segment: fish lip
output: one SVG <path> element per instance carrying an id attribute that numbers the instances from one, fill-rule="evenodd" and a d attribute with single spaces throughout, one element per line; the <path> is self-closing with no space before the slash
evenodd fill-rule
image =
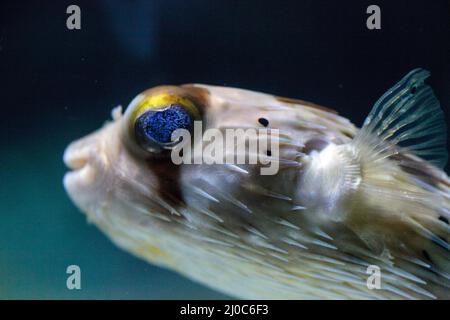
<path id="1" fill-rule="evenodd" d="M 65 164 L 70 170 L 66 172 L 63 178 L 63 184 L 68 193 L 77 192 L 84 192 L 96 186 L 100 178 L 99 174 L 103 165 L 102 160 L 98 159 L 101 154 L 98 150 L 98 148 L 91 145 L 84 146 L 80 145 L 80 141 L 76 141 L 68 145 L 63 154 L 63 160 Z"/>
<path id="2" fill-rule="evenodd" d="M 96 171 L 93 167 L 88 164 L 87 164 L 82 167 L 78 169 L 69 171 L 65 173 L 64 178 L 64 183 L 66 187 L 66 181 L 67 179 L 67 183 L 71 183 L 68 181 L 75 179 L 82 180 L 87 184 L 92 184 L 96 179 Z"/>
<path id="3" fill-rule="evenodd" d="M 86 152 L 81 152 L 78 150 L 74 148 L 72 144 L 70 144 L 65 150 L 63 156 L 63 161 L 68 168 L 75 171 L 80 170 L 88 163 L 88 156 Z"/>

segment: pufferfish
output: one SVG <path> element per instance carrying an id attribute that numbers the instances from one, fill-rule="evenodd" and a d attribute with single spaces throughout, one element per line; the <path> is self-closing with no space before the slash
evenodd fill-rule
<path id="1" fill-rule="evenodd" d="M 119 247 L 153 264 L 168 268 L 233 297 L 248 299 L 450 299 L 450 180 L 442 169 L 447 160 L 445 119 L 438 101 L 425 81 L 429 72 L 415 68 L 378 100 L 360 130 L 334 111 L 309 102 L 240 89 L 198 84 L 154 87 L 136 96 L 124 112 L 119 106 L 112 111 L 112 119 L 100 129 L 70 144 L 64 152 L 64 161 L 71 170 L 64 177 L 64 186 L 75 205 Z M 262 128 L 279 131 L 279 150 L 277 158 L 267 150 L 257 150 L 277 163 L 279 168 L 275 175 L 261 175 L 261 164 L 237 164 L 173 163 L 171 153 L 179 141 L 170 138 L 177 129 L 191 131 L 195 121 L 200 121 L 203 129 Z"/>

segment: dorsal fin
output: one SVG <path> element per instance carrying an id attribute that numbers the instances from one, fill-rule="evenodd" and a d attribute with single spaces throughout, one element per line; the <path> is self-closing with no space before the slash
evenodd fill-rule
<path id="1" fill-rule="evenodd" d="M 369 115 L 366 119 L 361 130 L 355 138 L 355 143 L 361 143 L 373 149 L 375 158 L 380 157 L 384 158 L 398 152 L 399 147 L 408 151 L 442 168 L 446 165 L 448 156 L 446 148 L 447 140 L 447 132 L 445 118 L 438 101 L 430 87 L 424 82 L 430 73 L 422 69 L 415 69 L 409 73 L 398 83 L 384 94 L 375 104 Z"/>

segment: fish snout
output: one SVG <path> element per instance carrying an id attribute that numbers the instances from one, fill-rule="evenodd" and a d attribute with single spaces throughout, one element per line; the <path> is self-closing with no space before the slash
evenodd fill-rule
<path id="1" fill-rule="evenodd" d="M 66 147 L 63 156 L 63 160 L 66 165 L 71 171 L 67 172 L 64 177 L 63 182 L 65 188 L 73 200 L 80 206 L 89 198 L 94 196 L 98 192 L 97 187 L 101 182 L 102 178 L 107 162 L 105 154 L 102 150 L 101 141 L 98 136 L 94 134 L 73 142 Z"/>
<path id="2" fill-rule="evenodd" d="M 79 148 L 76 143 L 74 144 L 70 144 L 66 149 L 63 156 L 63 160 L 67 167 L 72 170 L 69 174 L 76 175 L 83 178 L 84 182 L 92 182 L 95 178 L 95 171 L 90 163 L 89 164 L 90 155 L 94 150 L 88 147 L 83 147 Z"/>
<path id="3" fill-rule="evenodd" d="M 70 169 L 74 170 L 78 170 L 82 168 L 87 164 L 88 160 L 89 153 L 91 148 L 82 145 L 81 141 L 77 141 L 68 145 L 64 152 L 63 156 L 63 160 L 66 166 Z"/>

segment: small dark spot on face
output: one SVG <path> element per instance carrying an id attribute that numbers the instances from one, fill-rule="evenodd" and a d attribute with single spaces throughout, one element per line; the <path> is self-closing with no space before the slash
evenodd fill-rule
<path id="1" fill-rule="evenodd" d="M 440 215 L 439 220 L 447 224 L 449 224 L 449 220 L 445 217 L 441 216 Z"/>
<path id="2" fill-rule="evenodd" d="M 272 155 L 271 150 L 267 150 L 266 154 L 268 155 L 266 156 L 271 156 Z"/>
<path id="3" fill-rule="evenodd" d="M 267 127 L 269 125 L 269 121 L 265 118 L 260 118 L 259 117 L 258 122 L 265 127 Z"/>
<path id="4" fill-rule="evenodd" d="M 414 85 L 410 90 L 411 94 L 415 94 L 417 90 L 417 89 Z"/>
<path id="5" fill-rule="evenodd" d="M 427 251 L 425 250 L 423 250 L 422 253 L 424 257 L 427 261 L 432 262 L 432 261 Z"/>

